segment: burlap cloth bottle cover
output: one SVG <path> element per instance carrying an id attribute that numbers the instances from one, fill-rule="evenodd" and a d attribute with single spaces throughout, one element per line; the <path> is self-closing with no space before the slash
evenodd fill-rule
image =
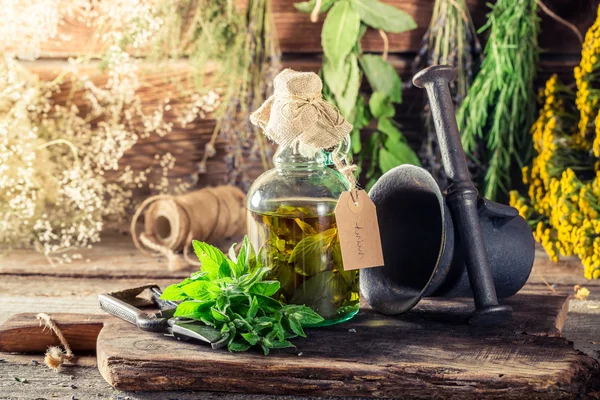
<path id="1" fill-rule="evenodd" d="M 274 81 L 274 94 L 267 99 L 263 105 L 250 115 L 250 121 L 261 128 L 266 136 L 281 146 L 288 146 L 298 142 L 318 149 L 329 149 L 338 146 L 353 129 L 352 125 L 345 120 L 337 108 L 323 99 L 322 95 L 323 83 L 317 74 L 310 72 L 298 72 L 291 69 L 285 69 L 277 75 Z M 343 165 L 335 150 L 331 155 L 335 166 L 350 182 L 350 191 L 356 188 L 356 180 L 353 173 L 357 166 L 352 165 Z"/>

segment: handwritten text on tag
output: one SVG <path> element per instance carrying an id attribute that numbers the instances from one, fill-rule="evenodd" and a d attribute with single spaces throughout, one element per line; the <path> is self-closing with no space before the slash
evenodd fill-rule
<path id="1" fill-rule="evenodd" d="M 358 190 L 353 198 L 350 192 L 344 192 L 340 197 L 335 210 L 336 220 L 340 242 L 344 270 L 351 270 L 374 267 L 383 265 L 383 256 L 379 229 L 375 205 L 364 190 Z"/>

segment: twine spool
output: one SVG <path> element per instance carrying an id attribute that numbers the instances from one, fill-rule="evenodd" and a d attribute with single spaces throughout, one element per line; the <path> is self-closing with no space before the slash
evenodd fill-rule
<path id="1" fill-rule="evenodd" d="M 163 255 L 169 260 L 169 269 L 179 269 L 183 267 L 176 252 L 183 252 L 185 260 L 191 264 L 199 264 L 188 256 L 189 248 L 193 239 L 211 243 L 217 243 L 230 238 L 243 235 L 246 229 L 245 218 L 245 195 L 239 188 L 232 186 L 220 186 L 212 188 L 206 188 L 176 196 L 166 195 L 153 196 L 147 199 L 138 207 L 131 223 L 131 231 L 133 242 L 138 249 L 145 254 L 153 256 Z M 144 228 L 142 233 L 138 235 L 136 228 L 137 221 L 146 207 L 144 218 Z"/>

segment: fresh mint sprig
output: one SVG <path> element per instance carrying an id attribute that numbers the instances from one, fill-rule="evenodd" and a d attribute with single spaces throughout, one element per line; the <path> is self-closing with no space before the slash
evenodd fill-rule
<path id="1" fill-rule="evenodd" d="M 193 274 L 182 282 L 167 287 L 160 298 L 165 300 L 180 301 L 174 316 L 193 319 L 214 327 L 229 337 L 228 348 L 231 351 L 245 351 L 254 346 L 260 347 L 265 355 L 272 349 L 295 347 L 288 339 L 298 336 L 306 337 L 303 327 L 323 322 L 323 318 L 305 305 L 285 305 L 272 297 L 281 288 L 278 281 L 264 279 L 270 269 L 262 265 L 260 254 L 256 254 L 247 237 L 245 237 L 237 257 L 232 247 L 228 257 L 218 249 L 208 244 L 197 241 L 193 242 L 194 250 L 202 265 L 202 270 Z"/>

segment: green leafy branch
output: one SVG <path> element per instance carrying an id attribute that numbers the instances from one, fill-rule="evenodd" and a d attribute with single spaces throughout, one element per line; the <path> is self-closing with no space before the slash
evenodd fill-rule
<path id="1" fill-rule="evenodd" d="M 377 0 L 322 0 L 319 13 L 327 13 L 322 30 L 321 37 L 324 56 L 321 73 L 325 86 L 324 90 L 327 100 L 337 105 L 342 115 L 353 124 L 352 141 L 352 153 L 359 155 L 359 166 L 363 168 L 370 162 L 365 172 L 367 190 L 383 173 L 398 165 L 406 163 L 419 165 L 419 160 L 407 142 L 394 118 L 396 111 L 394 106 L 402 101 L 401 79 L 393 66 L 382 56 L 362 53 L 360 41 L 368 27 L 377 29 L 385 36 L 385 32 L 400 33 L 416 28 L 416 24 L 409 14 Z M 367 103 L 360 91 L 363 76 L 366 77 L 373 91 Z M 316 0 L 294 4 L 298 10 L 308 13 L 313 12 L 316 5 Z M 368 126 L 376 127 L 364 145 L 361 142 L 360 131 Z"/>
<path id="2" fill-rule="evenodd" d="M 485 197 L 494 200 L 501 191 L 507 194 L 511 179 L 511 166 L 516 164 L 522 167 L 530 157 L 531 147 L 529 130 L 534 121 L 535 103 L 534 81 L 537 71 L 536 67 L 539 56 L 538 35 L 540 29 L 536 0 L 498 0 L 492 7 L 487 23 L 479 32 L 489 31 L 489 38 L 484 51 L 485 57 L 478 74 L 475 78 L 467 95 L 457 112 L 457 121 L 466 153 L 485 171 L 484 181 L 479 185 L 484 188 Z"/>
<path id="3" fill-rule="evenodd" d="M 174 316 L 200 321 L 217 329 L 228 338 L 228 350 L 233 351 L 245 351 L 254 346 L 260 347 L 266 356 L 271 349 L 295 347 L 288 339 L 298 336 L 306 337 L 303 327 L 320 323 L 324 319 L 305 305 L 284 305 L 272 297 L 280 289 L 280 281 L 263 279 L 270 269 L 262 265 L 261 256 L 257 255 L 246 237 L 236 257 L 232 247 L 228 258 L 218 249 L 205 243 L 194 241 L 193 246 L 196 254 L 202 264 L 202 271 L 195 273 L 180 283 L 167 287 L 163 293 L 162 300 L 180 301 Z"/>

